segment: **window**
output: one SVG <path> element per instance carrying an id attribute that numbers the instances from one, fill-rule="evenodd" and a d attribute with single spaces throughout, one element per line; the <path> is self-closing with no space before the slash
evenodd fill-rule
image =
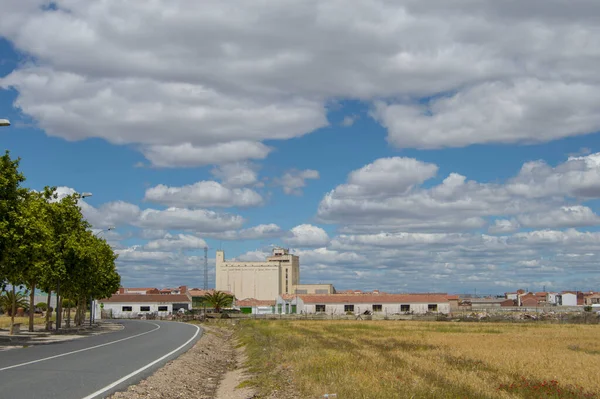
<path id="1" fill-rule="evenodd" d="M 308 290 L 304 289 L 296 289 L 295 292 L 297 294 L 307 294 L 308 292 Z"/>
<path id="2" fill-rule="evenodd" d="M 354 305 L 344 305 L 344 312 L 354 312 Z"/>
<path id="3" fill-rule="evenodd" d="M 158 306 L 158 311 L 162 311 L 164 312 L 168 311 L 168 306 Z"/>
<path id="4" fill-rule="evenodd" d="M 323 304 L 318 304 L 315 306 L 316 312 L 325 312 L 326 310 L 326 306 Z"/>
<path id="5" fill-rule="evenodd" d="M 132 310 L 132 306 L 122 306 L 122 311 L 125 312 L 131 312 Z"/>
<path id="6" fill-rule="evenodd" d="M 410 305 L 404 304 L 406 305 L 401 305 L 400 307 L 400 311 L 403 312 L 410 312 Z"/>
<path id="7" fill-rule="evenodd" d="M 382 305 L 380 304 L 374 304 L 373 307 L 373 312 L 382 312 L 383 310 Z"/>
<path id="8" fill-rule="evenodd" d="M 438 306 L 437 308 L 437 304 L 428 304 L 428 311 L 437 312 Z"/>
<path id="9" fill-rule="evenodd" d="M 329 292 L 329 290 L 327 289 L 316 289 L 315 292 L 317 294 L 328 294 Z"/>
<path id="10" fill-rule="evenodd" d="M 145 312 L 149 312 L 150 310 L 150 306 L 140 306 L 140 311 Z"/>

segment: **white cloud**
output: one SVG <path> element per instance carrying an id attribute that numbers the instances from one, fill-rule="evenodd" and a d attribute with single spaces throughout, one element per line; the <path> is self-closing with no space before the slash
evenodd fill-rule
<path id="1" fill-rule="evenodd" d="M 205 237 L 215 238 L 215 239 L 232 241 L 237 240 L 260 240 L 270 238 L 279 237 L 283 235 L 284 233 L 278 225 L 270 223 L 272 224 L 263 224 L 240 230 L 234 230 L 215 233 L 204 233 Z"/>
<path id="2" fill-rule="evenodd" d="M 274 179 L 275 184 L 280 185 L 283 189 L 284 193 L 290 195 L 302 195 L 302 190 L 306 185 L 306 180 L 311 179 L 319 179 L 320 177 L 319 172 L 315 170 L 307 169 L 305 170 L 291 170 L 287 172 L 280 178 Z"/>
<path id="3" fill-rule="evenodd" d="M 341 125 L 345 127 L 349 127 L 353 125 L 359 118 L 357 115 L 348 115 L 344 117 L 341 123 Z"/>
<path id="4" fill-rule="evenodd" d="M 0 80 L 0 86 L 17 88 L 16 106 L 35 119 L 47 133 L 73 140 L 97 136 L 116 144 L 136 143 L 155 166 L 188 166 L 264 158 L 266 151 L 235 152 L 213 151 L 226 143 L 252 143 L 300 136 L 327 125 L 325 104 L 332 99 L 384 100 L 373 114 L 389 128 L 389 140 L 396 145 L 431 148 L 468 145 L 473 143 L 542 141 L 594 132 L 600 128 L 599 111 L 591 105 L 597 103 L 600 81 L 596 73 L 600 33 L 595 15 L 600 11 L 593 1 L 564 2 L 536 0 L 526 9 L 513 2 L 501 4 L 494 0 L 452 3 L 438 1 L 428 7 L 409 0 L 395 2 L 372 0 L 348 7 L 344 1 L 270 1 L 263 3 L 236 1 L 227 5 L 214 0 L 192 5 L 178 1 L 159 1 L 133 7 L 123 2 L 108 1 L 99 4 L 78 0 L 56 3 L 56 10 L 44 11 L 45 1 L 10 1 L 4 8 L 0 34 L 33 60 Z M 423 98 L 431 98 L 428 105 L 420 106 Z"/>
<path id="5" fill-rule="evenodd" d="M 422 162 L 412 158 L 392 157 L 394 158 L 382 158 L 378 159 L 372 163 L 350 173 L 348 177 L 348 183 L 337 187 L 335 192 L 341 197 L 371 197 L 392 194 L 402 193 L 423 182 L 435 176 L 438 169 L 436 165 Z"/>
<path id="6" fill-rule="evenodd" d="M 221 180 L 225 186 L 232 187 L 240 187 L 257 184 L 258 180 L 258 175 L 255 166 L 247 163 L 231 163 L 229 164 L 225 164 L 212 169 L 211 172 L 215 178 L 217 178 Z"/>
<path id="7" fill-rule="evenodd" d="M 308 224 L 302 224 L 291 229 L 290 231 L 291 235 L 288 237 L 284 237 L 284 241 L 288 244 L 294 247 L 323 247 L 327 246 L 330 240 L 329 236 L 322 228 Z"/>
<path id="8" fill-rule="evenodd" d="M 505 219 L 498 219 L 494 221 L 494 225 L 490 226 L 489 231 L 491 233 L 509 233 L 513 232 L 518 231 L 521 227 L 517 220 L 513 219 L 509 220 Z"/>
<path id="9" fill-rule="evenodd" d="M 151 161 L 152 165 L 159 167 L 190 167 L 221 163 L 235 162 L 250 159 L 265 159 L 271 150 L 270 148 L 258 142 L 238 141 L 223 143 L 205 146 L 195 146 L 188 142 L 180 144 L 168 145 L 152 145 L 143 147 L 142 151 L 145 157 Z"/>
<path id="10" fill-rule="evenodd" d="M 243 225 L 244 220 L 241 216 L 228 214 L 223 214 L 201 209 L 193 210 L 172 207 L 164 210 L 147 209 L 141 212 L 140 216 L 135 224 L 143 228 L 155 229 L 176 230 L 178 229 L 201 232 L 220 232 L 239 228 Z"/>
<path id="11" fill-rule="evenodd" d="M 263 204 L 263 199 L 259 193 L 247 188 L 228 188 L 215 181 L 201 181 L 190 185 L 175 187 L 169 187 L 161 184 L 146 190 L 145 196 L 145 200 L 169 206 L 182 207 L 238 207 L 242 208 L 259 206 Z"/>
<path id="12" fill-rule="evenodd" d="M 192 235 L 180 234 L 172 235 L 167 233 L 163 238 L 151 241 L 144 245 L 144 250 L 157 251 L 169 251 L 192 250 L 207 247 L 207 243 L 202 239 Z"/>
<path id="13" fill-rule="evenodd" d="M 548 212 L 519 215 L 517 219 L 521 227 L 536 228 L 554 228 L 569 227 L 594 226 L 600 224 L 600 217 L 592 211 L 589 207 L 577 205 L 578 206 L 564 206 Z"/>
<path id="14" fill-rule="evenodd" d="M 141 213 L 140 208 L 136 205 L 122 201 L 116 201 L 103 204 L 98 208 L 93 207 L 83 200 L 78 202 L 84 216 L 94 227 L 99 228 L 117 227 L 133 223 L 138 219 Z"/>
<path id="15" fill-rule="evenodd" d="M 436 98 L 427 105 L 422 106 L 410 104 L 390 104 L 378 103 L 374 115 L 389 131 L 388 140 L 395 146 L 401 148 L 424 148 L 461 147 L 477 143 L 481 144 L 485 143 L 546 142 L 560 138 L 593 133 L 600 129 L 600 113 L 595 106 L 600 100 L 600 85 L 575 82 L 544 81 L 536 79 L 526 79 L 509 83 L 503 82 L 487 82 L 457 93 L 453 96 Z"/>
<path id="16" fill-rule="evenodd" d="M 596 225 L 597 218 L 591 209 L 572 202 L 600 198 L 600 154 L 592 154 L 582 157 L 570 158 L 565 162 L 553 167 L 541 161 L 526 162 L 516 176 L 503 182 L 489 183 L 470 181 L 464 176 L 451 172 L 441 183 L 424 187 L 424 183 L 436 174 L 437 166 L 408 158 L 382 158 L 349 174 L 347 183 L 340 185 L 325 195 L 319 206 L 318 215 L 320 221 L 342 225 L 341 231 L 353 233 L 368 232 L 435 231 L 470 230 L 484 227 L 488 218 L 497 219 L 489 231 L 494 233 L 515 231 L 522 227 L 542 228 L 547 227 L 570 227 Z"/>

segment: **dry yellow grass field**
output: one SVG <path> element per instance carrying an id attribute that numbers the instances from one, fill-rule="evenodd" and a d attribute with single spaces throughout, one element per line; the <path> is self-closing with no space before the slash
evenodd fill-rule
<path id="1" fill-rule="evenodd" d="M 11 318 L 8 316 L 3 316 L 0 316 L 0 328 L 10 328 Z M 29 317 L 15 317 L 15 323 L 21 323 L 23 328 L 27 328 L 29 321 Z M 45 322 L 45 317 L 37 316 L 34 319 L 34 324 L 39 325 L 43 325 Z M 54 321 L 54 315 L 50 320 Z"/>
<path id="2" fill-rule="evenodd" d="M 318 398 L 327 393 L 336 393 L 339 399 L 362 398 L 368 399 L 421 398 L 597 398 L 600 391 L 600 325 L 537 324 L 533 323 L 478 323 L 391 321 L 244 321 L 237 326 L 237 333 L 249 356 L 250 371 L 257 373 L 246 383 L 256 385 L 264 394 L 292 383 L 303 398 Z"/>

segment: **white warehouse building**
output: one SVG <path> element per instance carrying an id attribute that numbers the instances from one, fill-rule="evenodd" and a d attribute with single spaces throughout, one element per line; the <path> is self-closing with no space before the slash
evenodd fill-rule
<path id="1" fill-rule="evenodd" d="M 101 319 L 103 314 L 108 318 L 135 318 L 145 314 L 155 314 L 160 317 L 165 317 L 176 312 L 180 309 L 190 310 L 192 307 L 192 302 L 191 297 L 185 294 L 173 294 L 169 295 L 161 294 L 116 294 L 107 299 L 103 299 L 96 302 L 95 311 L 95 319 Z"/>
<path id="2" fill-rule="evenodd" d="M 277 300 L 276 313 L 301 313 L 314 314 L 318 313 L 331 314 L 361 314 L 367 311 L 372 313 L 389 314 L 420 314 L 433 313 L 450 314 L 450 303 L 446 295 L 407 294 L 331 294 L 329 295 L 280 295 Z"/>

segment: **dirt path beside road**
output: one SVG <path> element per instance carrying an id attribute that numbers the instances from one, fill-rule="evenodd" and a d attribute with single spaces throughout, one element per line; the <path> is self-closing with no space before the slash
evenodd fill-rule
<path id="1" fill-rule="evenodd" d="M 235 349 L 233 332 L 227 329 L 207 326 L 203 326 L 205 332 L 199 341 L 188 351 L 176 359 L 170 362 L 151 376 L 138 384 L 130 387 L 126 391 L 116 393 L 109 398 L 114 399 L 169 399 L 174 398 L 221 399 L 247 399 L 255 397 L 254 392 L 248 388 L 236 389 L 244 379 L 242 364 L 243 348 Z"/>

